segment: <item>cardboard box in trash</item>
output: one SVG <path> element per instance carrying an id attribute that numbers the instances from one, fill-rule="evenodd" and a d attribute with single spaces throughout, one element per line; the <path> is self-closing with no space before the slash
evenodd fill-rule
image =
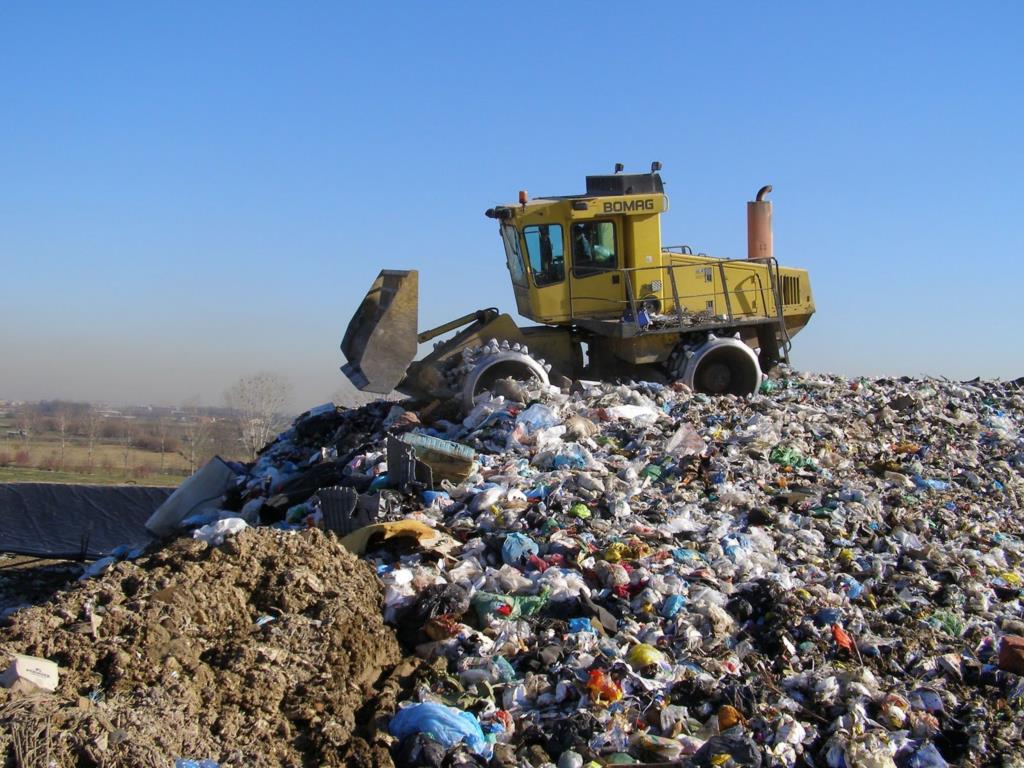
<path id="1" fill-rule="evenodd" d="M 416 460 L 430 468 L 433 482 L 445 480 L 459 483 L 472 473 L 475 460 L 475 451 L 470 447 L 446 440 L 416 433 L 406 433 L 399 436 L 389 436 L 390 448 L 399 444 L 404 448 L 411 450 Z M 389 449 L 389 474 L 392 473 L 391 456 L 395 451 Z M 401 482 L 416 479 L 412 477 L 392 479 Z"/>
<path id="2" fill-rule="evenodd" d="M 59 668 L 57 663 L 41 658 L 13 653 L 13 660 L 4 672 L 0 674 L 0 685 L 6 688 L 25 690 L 33 690 L 37 688 L 48 691 L 55 691 L 59 681 L 58 672 Z"/>

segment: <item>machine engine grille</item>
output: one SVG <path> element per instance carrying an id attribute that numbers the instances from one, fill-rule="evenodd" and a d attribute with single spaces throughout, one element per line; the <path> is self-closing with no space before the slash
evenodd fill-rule
<path id="1" fill-rule="evenodd" d="M 798 277 L 794 276 L 783 276 L 783 303 L 788 306 L 801 303 L 800 290 L 800 282 Z"/>

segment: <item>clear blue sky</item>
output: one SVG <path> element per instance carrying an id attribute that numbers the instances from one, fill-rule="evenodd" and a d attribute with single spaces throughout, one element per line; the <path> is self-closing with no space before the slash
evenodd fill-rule
<path id="1" fill-rule="evenodd" d="M 660 159 L 673 206 L 662 222 L 665 242 L 687 242 L 716 255 L 745 255 L 745 202 L 762 183 L 774 184 L 776 254 L 782 263 L 810 268 L 819 312 L 795 342 L 794 363 L 801 368 L 852 374 L 922 374 L 1013 378 L 1024 374 L 1024 339 L 1019 323 L 1024 257 L 1024 5 L 1017 3 L 399 3 L 26 3 L 4 3 L 0 18 L 0 398 L 70 398 L 175 403 L 195 395 L 214 405 L 237 377 L 263 368 L 287 375 L 295 384 L 294 408 L 320 403 L 341 385 L 339 341 L 351 314 L 380 267 L 421 269 L 421 327 L 490 304 L 515 310 L 496 228 L 482 211 L 527 189 L 534 195 L 580 192 L 586 173 L 606 172 L 618 161 L 637 171 Z"/>

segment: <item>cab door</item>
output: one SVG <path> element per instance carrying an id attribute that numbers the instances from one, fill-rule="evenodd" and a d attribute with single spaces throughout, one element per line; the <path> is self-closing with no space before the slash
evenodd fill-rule
<path id="1" fill-rule="evenodd" d="M 569 318 L 568 286 L 566 275 L 567 266 L 564 229 L 561 223 L 523 223 L 522 234 L 530 275 L 530 313 L 522 313 L 541 323 L 556 323 L 565 321 Z"/>
<path id="2" fill-rule="evenodd" d="M 570 311 L 573 318 L 585 319 L 594 318 L 620 318 L 627 309 L 625 282 L 623 270 L 624 262 L 623 236 L 621 221 L 616 217 L 598 219 L 574 220 L 569 225 L 570 259 L 569 290 Z"/>

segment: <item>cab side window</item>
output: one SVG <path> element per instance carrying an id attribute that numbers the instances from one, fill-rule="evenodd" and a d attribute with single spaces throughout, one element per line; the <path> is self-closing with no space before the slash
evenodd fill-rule
<path id="1" fill-rule="evenodd" d="M 601 221 L 597 222 L 576 222 L 571 226 L 572 238 L 573 271 L 574 277 L 584 277 L 617 269 L 618 263 L 616 248 L 615 226 L 613 222 Z"/>
<path id="2" fill-rule="evenodd" d="M 557 224 L 527 226 L 523 230 L 523 236 L 529 257 L 530 266 L 536 285 L 540 287 L 563 281 L 565 277 L 565 265 L 562 227 Z"/>
<path id="3" fill-rule="evenodd" d="M 527 287 L 526 270 L 520 250 L 518 235 L 515 227 L 507 224 L 502 226 L 501 233 L 506 252 L 507 264 L 512 282 L 516 285 Z"/>

